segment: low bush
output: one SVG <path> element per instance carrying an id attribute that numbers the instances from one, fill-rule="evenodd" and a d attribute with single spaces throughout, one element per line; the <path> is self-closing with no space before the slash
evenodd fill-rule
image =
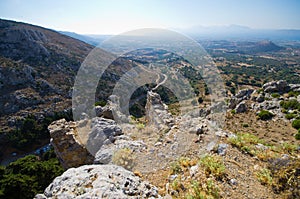
<path id="1" fill-rule="evenodd" d="M 297 134 L 295 134 L 295 138 L 296 140 L 300 140 L 300 129 L 299 129 Z"/>
<path id="2" fill-rule="evenodd" d="M 300 110 L 300 104 L 296 99 L 292 99 L 294 100 L 282 101 L 280 102 L 280 106 L 285 109 L 290 110 L 294 110 L 296 109 Z"/>
<path id="3" fill-rule="evenodd" d="M 200 159 L 200 163 L 205 169 L 205 171 L 207 174 L 208 175 L 212 174 L 213 175 L 217 178 L 221 178 L 224 177 L 225 173 L 225 166 L 222 160 L 219 156 L 211 155 L 207 155 Z"/>
<path id="4" fill-rule="evenodd" d="M 271 118 L 275 115 L 270 112 L 266 110 L 261 110 L 258 114 L 259 119 L 264 120 L 268 120 L 273 119 Z"/>
<path id="5" fill-rule="evenodd" d="M 135 156 L 133 155 L 133 151 L 131 149 L 127 148 L 124 148 L 120 149 L 114 153 L 112 158 L 112 162 L 117 165 L 122 166 L 127 169 L 130 170 L 132 170 L 135 164 L 134 159 L 135 161 Z"/>
<path id="6" fill-rule="evenodd" d="M 280 96 L 280 94 L 278 93 L 273 93 L 270 95 L 274 98 L 279 98 Z"/>
<path id="7" fill-rule="evenodd" d="M 290 120 L 291 119 L 295 118 L 297 115 L 292 113 L 289 113 L 285 115 L 285 118 Z"/>
<path id="8" fill-rule="evenodd" d="M 261 184 L 266 185 L 272 185 L 272 180 L 273 180 L 271 175 L 271 171 L 270 170 L 265 168 L 266 169 L 263 169 L 256 173 L 256 175 L 258 179 L 261 183 Z"/>
<path id="9" fill-rule="evenodd" d="M 300 119 L 297 119 L 292 122 L 292 127 L 296 129 L 300 129 Z"/>

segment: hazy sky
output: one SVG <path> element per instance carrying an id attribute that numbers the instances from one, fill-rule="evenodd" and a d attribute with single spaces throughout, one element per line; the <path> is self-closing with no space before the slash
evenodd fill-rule
<path id="1" fill-rule="evenodd" d="M 252 28 L 267 29 L 300 29 L 300 0 L 104 0 L 93 0 L 89 1 L 77 0 L 0 0 L 0 18 L 11 19 L 30 23 L 58 30 L 72 31 L 78 33 L 101 34 L 115 34 L 134 29 L 141 28 L 185 28 L 198 25 L 207 26 L 220 26 L 234 24 L 248 26 Z"/>

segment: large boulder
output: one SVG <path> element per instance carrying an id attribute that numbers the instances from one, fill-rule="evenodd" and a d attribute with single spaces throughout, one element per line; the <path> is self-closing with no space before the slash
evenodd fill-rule
<path id="1" fill-rule="evenodd" d="M 296 92 L 300 92 L 300 84 L 289 84 L 290 87 L 292 91 Z"/>
<path id="2" fill-rule="evenodd" d="M 248 99 L 250 97 L 254 90 L 252 89 L 242 89 L 244 90 L 240 90 L 235 96 L 237 98 L 247 98 Z"/>
<path id="3" fill-rule="evenodd" d="M 117 137 L 115 142 L 111 144 L 102 146 L 100 150 L 96 153 L 94 161 L 95 164 L 107 164 L 112 163 L 112 158 L 115 152 L 116 152 L 121 149 L 129 149 L 133 152 L 140 152 L 146 149 L 147 147 L 145 143 L 141 141 L 135 141 L 130 138 L 126 136 L 120 136 L 118 137 Z"/>
<path id="4" fill-rule="evenodd" d="M 244 101 L 240 103 L 236 106 L 235 110 L 236 112 L 237 113 L 242 113 L 247 111 L 247 106 L 245 102 Z"/>
<path id="5" fill-rule="evenodd" d="M 115 121 L 108 119 L 96 117 L 92 119 L 91 124 L 91 132 L 89 132 L 87 143 L 87 148 L 92 155 L 95 155 L 100 148 L 104 145 L 113 143 L 115 141 L 116 137 L 122 135 L 123 133 L 121 128 L 117 125 Z"/>
<path id="6" fill-rule="evenodd" d="M 240 90 L 235 96 L 230 99 L 229 104 L 229 108 L 232 109 L 236 108 L 237 105 L 241 102 L 245 100 L 250 99 L 251 95 L 254 91 L 253 89 L 242 89 L 244 90 Z"/>
<path id="7" fill-rule="evenodd" d="M 120 101 L 119 97 L 115 95 L 111 95 L 108 100 L 107 104 L 104 107 L 98 106 L 95 107 L 96 116 L 114 120 L 119 123 L 127 123 L 129 120 L 127 116 L 123 113 L 120 107 Z"/>
<path id="8" fill-rule="evenodd" d="M 130 198 L 134 199 L 143 198 L 161 198 L 158 193 L 158 189 L 154 186 L 148 183 L 143 181 L 137 176 L 122 167 L 114 165 L 87 165 L 77 168 L 72 168 L 63 173 L 62 175 L 54 179 L 54 180 L 45 190 L 43 194 L 38 194 L 34 199 L 66 198 L 75 198 L 79 199 L 92 198 L 112 198 L 125 199 Z"/>
<path id="9" fill-rule="evenodd" d="M 51 144 L 53 145 L 55 152 L 64 168 L 77 167 L 81 165 L 87 164 L 91 164 L 93 161 L 93 157 L 86 148 L 81 142 L 77 132 L 77 122 L 68 122 L 64 119 L 54 121 L 54 122 L 50 124 L 48 128 L 50 132 L 51 140 Z"/>
<path id="10" fill-rule="evenodd" d="M 281 93 L 285 93 L 289 91 L 290 91 L 290 87 L 286 81 L 284 80 L 278 80 L 280 81 L 275 81 L 269 82 L 263 85 L 264 92 L 268 93 L 272 93 L 277 92 L 283 94 Z"/>

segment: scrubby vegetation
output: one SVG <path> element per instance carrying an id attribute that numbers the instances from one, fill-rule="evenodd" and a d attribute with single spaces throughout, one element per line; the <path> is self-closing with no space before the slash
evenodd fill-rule
<path id="1" fill-rule="evenodd" d="M 219 156 L 208 155 L 202 158 L 201 157 L 200 163 L 204 168 L 208 176 L 211 175 L 212 175 L 220 179 L 225 176 L 225 166 Z"/>
<path id="2" fill-rule="evenodd" d="M 42 120 L 39 121 L 35 116 L 31 115 L 28 116 L 24 119 L 16 123 L 20 123 L 19 127 L 16 129 L 8 133 L 7 134 L 8 139 L 12 146 L 16 148 L 21 150 L 25 150 L 29 148 L 38 142 L 43 139 L 50 139 L 49 133 L 47 128 L 50 123 L 54 121 L 59 119 L 64 118 L 67 120 L 72 120 L 72 113 L 70 112 L 64 112 L 60 113 L 56 113 L 52 116 L 46 117 Z"/>
<path id="3" fill-rule="evenodd" d="M 33 155 L 29 155 L 16 161 L 11 163 L 6 167 L 0 167 L 0 198 L 7 199 L 31 199 L 38 193 L 42 193 L 46 187 L 50 184 L 55 177 L 62 174 L 63 169 L 56 158 L 54 151 L 51 150 L 43 154 L 44 155 L 40 157 Z"/>
<path id="4" fill-rule="evenodd" d="M 292 122 L 292 126 L 296 129 L 300 129 L 300 119 L 297 119 Z"/>
<path id="5" fill-rule="evenodd" d="M 128 148 L 122 148 L 124 149 L 120 149 L 113 154 L 112 161 L 115 164 L 123 167 L 129 170 L 133 169 L 135 157 L 132 150 Z"/>
<path id="6" fill-rule="evenodd" d="M 272 180 L 270 184 L 274 192 L 278 194 L 282 193 L 285 198 L 300 198 L 300 188 L 299 190 L 300 182 L 300 178 L 299 180 L 300 172 L 300 164 L 299 160 L 289 159 L 273 159 L 275 160 L 271 161 L 268 167 L 269 171 L 270 171 Z"/>
<path id="7" fill-rule="evenodd" d="M 287 110 L 299 110 L 300 112 L 300 104 L 297 100 L 293 99 L 291 100 L 285 101 L 281 101 L 280 104 L 281 107 Z"/>
<path id="8" fill-rule="evenodd" d="M 268 120 L 273 119 L 271 118 L 275 115 L 270 112 L 266 110 L 261 110 L 258 114 L 259 119 L 264 120 Z"/>

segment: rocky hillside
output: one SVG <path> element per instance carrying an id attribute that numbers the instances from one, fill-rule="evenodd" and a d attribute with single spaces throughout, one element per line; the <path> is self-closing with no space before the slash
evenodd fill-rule
<path id="1" fill-rule="evenodd" d="M 161 101 L 160 96 L 156 93 L 149 91 L 147 97 L 145 120 L 128 118 L 129 123 L 119 125 L 113 120 L 112 113 L 116 107 L 111 101 L 104 107 L 96 107 L 97 117 L 76 122 L 68 122 L 63 119 L 53 122 L 49 127 L 50 133 L 55 151 L 63 166 L 68 170 L 61 176 L 56 178 L 43 194 L 39 194 L 35 198 L 84 198 L 88 197 L 129 198 L 253 198 L 300 198 L 299 162 L 300 118 L 299 112 L 300 108 L 300 85 L 290 84 L 282 80 L 267 83 L 260 90 L 250 89 L 240 90 L 236 95 L 229 99 L 227 104 L 218 104 L 227 107 L 226 118 L 223 128 L 218 128 L 214 125 L 211 107 L 201 108 L 201 114 L 197 116 L 187 114 L 179 117 L 170 114 L 166 105 Z"/>
<path id="2" fill-rule="evenodd" d="M 16 125 L 17 116 L 24 117 L 29 114 L 37 115 L 38 119 L 42 115 L 50 115 L 70 107 L 69 101 L 71 97 L 70 89 L 73 83 L 76 72 L 87 54 L 92 50 L 92 46 L 52 30 L 28 24 L 5 20 L 0 19 L 0 114 L 1 131 L 8 131 L 8 126 L 13 127 Z"/>

